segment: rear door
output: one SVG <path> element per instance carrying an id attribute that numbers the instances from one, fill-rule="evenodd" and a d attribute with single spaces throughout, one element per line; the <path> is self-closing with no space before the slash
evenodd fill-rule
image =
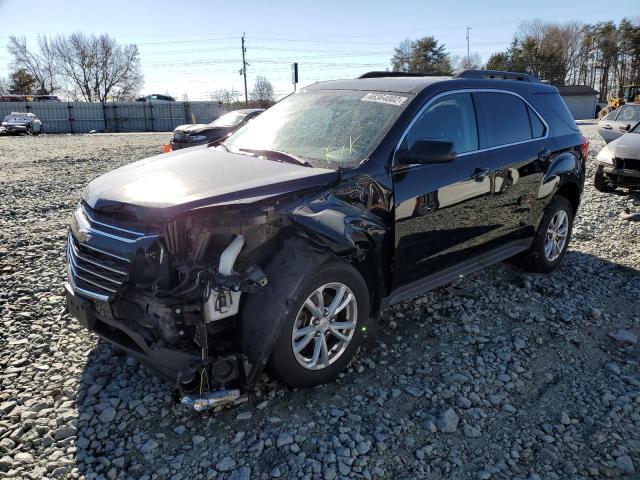
<path id="1" fill-rule="evenodd" d="M 490 207 L 500 228 L 495 231 L 495 242 L 499 244 L 526 239 L 534 234 L 532 220 L 536 216 L 532 212 L 536 205 L 537 193 L 545 171 L 556 147 L 553 139 L 548 137 L 548 127 L 539 114 L 520 96 L 508 91 L 481 91 L 474 93 L 474 99 L 478 108 L 480 132 L 480 147 L 488 152 L 487 164 L 491 170 L 491 190 Z"/>

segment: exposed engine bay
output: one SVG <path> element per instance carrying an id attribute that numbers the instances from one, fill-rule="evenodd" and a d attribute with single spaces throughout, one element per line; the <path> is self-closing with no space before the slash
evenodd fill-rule
<path id="1" fill-rule="evenodd" d="M 171 368 L 159 368 L 160 372 L 176 380 L 176 385 L 182 395 L 193 394 L 184 400 L 198 409 L 232 401 L 238 396 L 238 388 L 246 386 L 258 376 L 245 356 L 238 352 L 236 324 L 242 295 L 248 293 L 269 294 L 268 278 L 260 267 L 278 245 L 277 234 L 285 223 L 272 209 L 259 210 L 257 214 L 249 215 L 245 212 L 239 217 L 217 212 L 214 224 L 210 213 L 199 213 L 178 218 L 152 233 L 127 230 L 112 218 L 94 213 L 82 203 L 76 210 L 70 234 L 68 255 L 70 264 L 71 289 L 82 293 L 98 291 L 113 279 L 111 271 L 118 270 L 108 257 L 111 252 L 81 241 L 104 235 L 109 236 L 110 244 L 128 248 L 132 259 L 127 266 L 127 281 L 115 292 L 104 291 L 106 299 L 98 295 L 94 305 L 99 334 L 109 339 L 110 335 L 134 355 L 141 356 L 147 351 L 164 352 Z M 120 338 L 124 332 L 129 338 L 124 341 Z M 130 247 L 140 242 L 140 248 Z"/>

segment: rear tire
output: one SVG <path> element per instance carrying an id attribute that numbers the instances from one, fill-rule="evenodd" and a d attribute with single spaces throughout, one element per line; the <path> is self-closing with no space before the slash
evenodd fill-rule
<path id="1" fill-rule="evenodd" d="M 271 354 L 270 368 L 283 382 L 292 387 L 310 387 L 333 380 L 347 365 L 354 355 L 363 338 L 363 333 L 369 318 L 369 293 L 366 283 L 358 271 L 344 260 L 329 260 L 309 274 L 292 295 L 293 300 Z M 330 311 L 333 305 L 338 312 L 333 316 Z M 334 302 L 338 296 L 339 301 Z"/>
<path id="2" fill-rule="evenodd" d="M 606 193 L 613 192 L 616 188 L 615 184 L 613 184 L 610 180 L 605 177 L 604 172 L 602 166 L 598 166 L 594 176 L 594 186 L 598 191 Z"/>
<path id="3" fill-rule="evenodd" d="M 549 272 L 557 268 L 565 254 L 570 241 L 573 225 L 574 215 L 573 206 L 566 197 L 557 194 L 546 208 L 530 249 L 523 257 L 523 266 L 529 270 L 541 273 Z"/>

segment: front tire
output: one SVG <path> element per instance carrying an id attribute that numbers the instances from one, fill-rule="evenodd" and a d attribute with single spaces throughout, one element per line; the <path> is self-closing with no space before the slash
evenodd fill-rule
<path id="1" fill-rule="evenodd" d="M 598 166 L 594 176 L 594 187 L 599 191 L 605 193 L 613 192 L 617 187 L 609 180 L 605 177 L 604 172 L 602 166 Z"/>
<path id="2" fill-rule="evenodd" d="M 557 194 L 546 208 L 530 249 L 524 256 L 524 266 L 531 271 L 542 273 L 549 272 L 557 268 L 565 254 L 570 241 L 573 226 L 574 214 L 573 206 L 566 197 Z"/>
<path id="3" fill-rule="evenodd" d="M 271 355 L 270 368 L 285 384 L 294 387 L 311 387 L 334 379 L 347 365 L 354 355 L 362 340 L 364 330 L 369 318 L 369 293 L 365 281 L 354 267 L 342 260 L 335 259 L 326 262 L 304 280 L 295 294 L 293 303 L 287 314 Z"/>

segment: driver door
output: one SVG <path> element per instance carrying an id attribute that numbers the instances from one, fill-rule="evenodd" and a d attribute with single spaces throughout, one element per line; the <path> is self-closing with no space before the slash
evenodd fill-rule
<path id="1" fill-rule="evenodd" d="M 457 156 L 455 160 L 445 163 L 410 165 L 394 165 L 393 174 L 395 205 L 395 258 L 393 276 L 393 288 L 407 284 L 467 259 L 483 245 L 498 235 L 503 223 L 491 209 L 489 198 L 492 193 L 492 181 L 491 158 L 487 152 L 479 152 L 479 138 L 475 108 L 472 95 L 466 92 L 446 94 L 434 101 L 414 119 L 398 149 L 409 149 L 416 140 L 436 140 L 453 142 Z"/>

